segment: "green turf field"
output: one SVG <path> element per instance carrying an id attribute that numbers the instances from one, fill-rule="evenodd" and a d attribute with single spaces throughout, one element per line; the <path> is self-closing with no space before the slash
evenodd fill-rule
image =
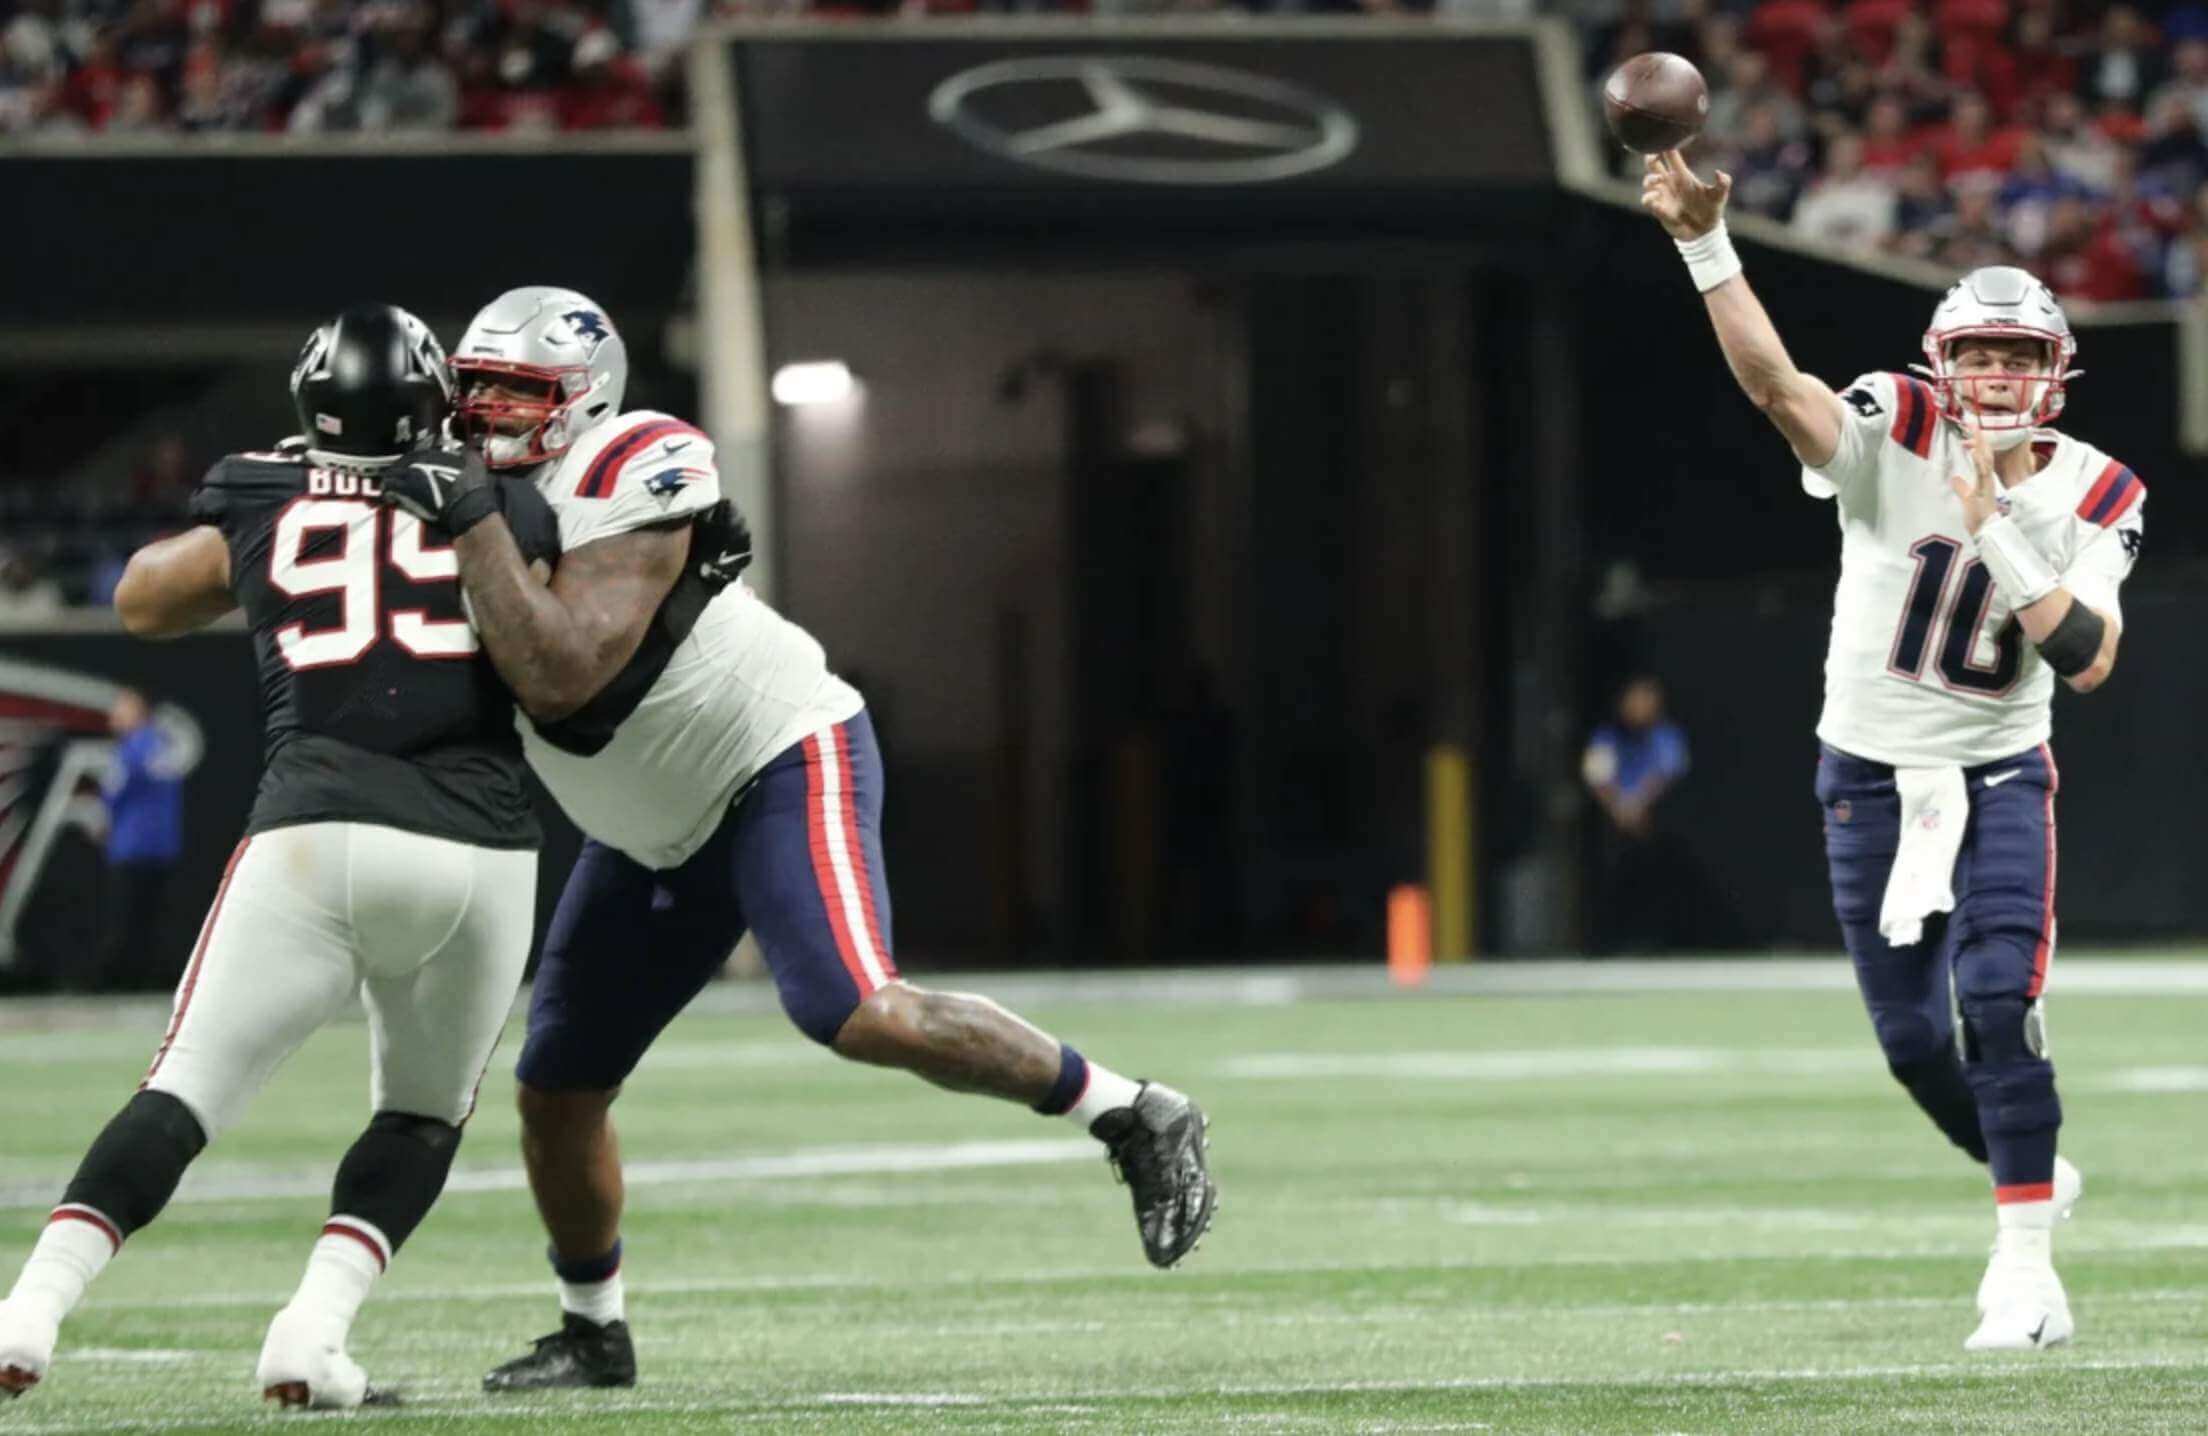
<path id="1" fill-rule="evenodd" d="M 693 1015 L 671 1032 L 620 1108 L 632 1175 L 627 1271 L 644 1379 L 635 1392 L 489 1401 L 478 1375 L 555 1323 L 536 1224 L 515 1168 L 508 1039 L 461 1157 L 462 1177 L 367 1306 L 352 1349 L 409 1407 L 328 1419 L 263 1413 L 250 1379 L 263 1323 L 288 1294 L 325 1207 L 318 1191 L 365 1111 L 362 1028 L 324 1033 L 205 1160 L 162 1222 L 131 1242 L 68 1328 L 48 1382 L 0 1411 L 0 1432 L 235 1430 L 338 1418 L 375 1431 L 1483 1431 L 1592 1433 L 2189 1432 L 2208 1430 L 2207 983 L 2057 994 L 2052 1024 L 2086 1201 L 2056 1243 L 2081 1330 L 2074 1348 L 2036 1357 L 1967 1358 L 1961 1348 L 1992 1222 L 1984 1178 L 1932 1134 L 1885 1075 L 1846 991 L 1577 992 L 1568 969 L 1544 992 L 1265 1002 L 1058 1000 L 1031 1013 L 1112 1065 L 1184 1084 L 1209 1106 L 1224 1208 L 1212 1238 L 1180 1272 L 1143 1265 L 1124 1199 L 1092 1145 L 1062 1124 L 834 1062 L 765 1014 Z M 135 1082 L 161 1022 L 157 1009 L 12 1004 L 0 1017 L 0 1081 L 12 1118 L 0 1160 L 0 1280 L 9 1280 L 84 1143 Z"/>

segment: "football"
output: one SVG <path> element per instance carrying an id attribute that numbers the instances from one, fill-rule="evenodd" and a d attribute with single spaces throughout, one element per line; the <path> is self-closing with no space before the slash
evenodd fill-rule
<path id="1" fill-rule="evenodd" d="M 1666 52 L 1645 52 L 1626 60 L 1610 76 L 1603 89 L 1604 110 L 1611 133 L 1627 148 L 1644 155 L 1680 147 L 1699 132 L 1710 110 L 1709 88 L 1697 68 L 1682 56 Z"/>

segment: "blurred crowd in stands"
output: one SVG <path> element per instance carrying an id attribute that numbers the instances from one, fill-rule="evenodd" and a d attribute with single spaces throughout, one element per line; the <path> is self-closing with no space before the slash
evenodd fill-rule
<path id="1" fill-rule="evenodd" d="M 679 58 L 703 8 L 700 0 L 146 0 L 14 0 L 0 4 L 0 136 L 188 132 L 650 129 L 680 122 Z"/>
<path id="2" fill-rule="evenodd" d="M 2030 0 L 1772 0 L 1742 8 L 1627 0 L 1590 27 L 1590 76 L 1643 49 L 1673 49 L 1697 61 L 1713 87 L 1709 125 L 1690 155 L 1701 169 L 1723 168 L 1735 177 L 1733 207 L 1790 223 L 1798 233 L 1844 246 L 1928 259 L 1952 270 L 2005 261 L 2033 268 L 2066 298 L 2108 302 L 2199 295 L 2208 274 L 2208 3 L 2186 0 L 2156 9 Z"/>
<path id="3" fill-rule="evenodd" d="M 159 433 L 136 458 L 122 484 L 55 484 L 0 481 L 0 627 L 40 622 L 69 607 L 108 607 L 128 555 L 139 545 L 186 526 L 189 497 L 214 454 L 196 454 L 181 433 Z"/>
<path id="4" fill-rule="evenodd" d="M 1712 82 L 1712 114 L 1690 158 L 1735 176 L 1734 205 L 1844 248 L 1926 259 L 1953 270 L 2002 261 L 2028 265 L 2069 299 L 2114 301 L 2202 295 L 2208 274 L 2208 0 L 2141 6 L 2104 0 L 0 0 L 0 138 L 165 132 L 526 131 L 651 129 L 684 124 L 681 58 L 698 23 L 715 15 L 849 17 L 995 11 L 1123 15 L 1242 9 L 1268 15 L 1429 12 L 1444 19 L 1566 14 L 1584 35 L 1590 105 L 1605 73 L 1628 55 L 1657 48 L 1687 54 Z M 201 463 L 177 438 L 156 438 L 125 490 L 65 497 L 40 485 L 0 484 L 0 621 L 106 598 L 132 544 L 178 522 Z"/>

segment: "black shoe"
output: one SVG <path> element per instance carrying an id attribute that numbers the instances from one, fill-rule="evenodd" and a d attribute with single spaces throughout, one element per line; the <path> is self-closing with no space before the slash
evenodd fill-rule
<path id="1" fill-rule="evenodd" d="M 1217 1205 L 1217 1187 L 1209 1175 L 1206 1162 L 1208 1121 L 1199 1107 L 1181 1092 L 1145 1081 L 1130 1106 L 1109 1111 L 1092 1123 L 1090 1132 L 1105 1143 L 1115 1171 L 1131 1190 L 1138 1229 L 1149 1262 L 1168 1269 L 1197 1248 L 1210 1225 Z"/>
<path id="2" fill-rule="evenodd" d="M 493 1392 L 577 1388 L 634 1387 L 636 1380 L 636 1362 L 628 1324 L 619 1320 L 600 1325 L 573 1313 L 563 1313 L 562 1329 L 534 1341 L 531 1353 L 501 1365 L 483 1377 L 484 1390 Z"/>

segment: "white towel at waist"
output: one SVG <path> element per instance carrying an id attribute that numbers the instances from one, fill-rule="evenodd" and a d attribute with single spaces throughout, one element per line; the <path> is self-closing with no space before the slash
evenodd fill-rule
<path id="1" fill-rule="evenodd" d="M 1925 917 L 1954 911 L 1953 875 L 1969 817 L 1969 800 L 1964 775 L 1959 766 L 1895 768 L 1900 804 L 1900 838 L 1880 912 L 1879 931 L 1892 946 L 1910 946 L 1922 940 Z"/>

